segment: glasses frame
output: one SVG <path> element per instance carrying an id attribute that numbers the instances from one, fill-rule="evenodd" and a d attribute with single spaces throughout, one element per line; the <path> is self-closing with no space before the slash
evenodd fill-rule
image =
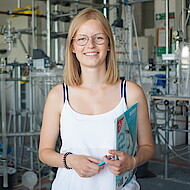
<path id="1" fill-rule="evenodd" d="M 102 33 L 97 33 L 92 36 L 88 36 L 84 34 L 81 34 L 77 35 L 77 36 L 72 38 L 72 40 L 75 40 L 76 44 L 79 46 L 84 46 L 88 43 L 90 38 L 92 38 L 93 42 L 97 45 L 102 45 L 105 41 L 105 40 L 101 43 L 100 44 L 95 42 L 94 37 L 99 34 L 103 34 L 107 39 L 108 37 L 106 34 Z M 76 40 L 76 37 L 79 36 L 83 36 L 87 37 L 87 40 L 85 44 L 83 45 L 79 45 Z"/>

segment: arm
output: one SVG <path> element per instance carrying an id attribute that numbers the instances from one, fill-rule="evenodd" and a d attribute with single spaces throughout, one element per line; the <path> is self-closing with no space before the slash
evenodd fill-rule
<path id="1" fill-rule="evenodd" d="M 139 86 L 132 82 L 127 82 L 127 99 L 128 107 L 130 107 L 137 102 L 138 102 L 138 112 L 137 133 L 137 138 L 138 148 L 136 156 L 134 157 L 128 155 L 123 152 L 112 150 L 109 153 L 113 155 L 117 155 L 119 158 L 119 160 L 113 161 L 109 160 L 108 161 L 106 157 L 104 157 L 104 161 L 109 165 L 111 171 L 116 175 L 121 175 L 121 173 L 126 172 L 124 171 L 130 170 L 143 164 L 150 160 L 152 156 L 154 151 L 154 147 L 152 138 L 152 134 L 149 117 L 147 101 L 143 91 Z"/>
<path id="2" fill-rule="evenodd" d="M 146 98 L 142 89 L 137 85 L 131 82 L 129 82 L 129 89 L 133 89 L 131 91 L 129 90 L 128 96 L 129 94 L 128 101 L 131 104 L 128 106 L 132 106 L 135 102 L 138 102 L 139 106 L 138 111 L 137 136 L 138 149 L 137 153 L 135 157 L 136 161 L 136 166 L 139 166 L 145 163 L 149 160 L 150 160 L 153 155 L 154 151 L 154 146 L 152 136 L 152 131 L 151 129 L 149 116 L 148 107 L 147 103 Z"/>
<path id="3" fill-rule="evenodd" d="M 63 90 L 62 85 L 58 85 L 51 90 L 47 98 L 46 103 L 44 108 L 44 112 L 42 125 L 40 137 L 39 153 L 39 157 L 42 162 L 48 165 L 55 167 L 64 167 L 63 159 L 64 155 L 57 152 L 55 150 L 56 143 L 58 135 L 59 135 L 60 117 L 63 105 Z M 90 177 L 95 175 L 99 173 L 102 168 L 103 170 L 103 166 L 98 166 L 97 164 L 101 162 L 101 160 L 88 156 L 71 154 L 67 156 L 66 161 L 68 167 L 72 168 L 82 177 Z"/>
<path id="4" fill-rule="evenodd" d="M 59 122 L 61 111 L 63 104 L 63 92 L 62 85 L 58 85 L 52 89 L 49 93 L 45 104 L 43 118 L 41 131 L 40 135 L 39 156 L 40 160 L 46 164 L 55 167 L 63 167 L 63 155 L 60 154 L 55 151 L 56 142 L 59 134 Z"/>

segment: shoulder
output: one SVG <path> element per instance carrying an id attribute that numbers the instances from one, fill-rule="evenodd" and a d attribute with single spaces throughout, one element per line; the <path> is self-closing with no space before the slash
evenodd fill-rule
<path id="1" fill-rule="evenodd" d="M 129 105 L 130 106 L 137 102 L 142 102 L 146 101 L 146 99 L 143 89 L 137 84 L 131 81 L 126 81 L 127 95 L 127 101 Z"/>
<path id="2" fill-rule="evenodd" d="M 48 95 L 48 97 L 55 98 L 59 98 L 62 94 L 63 96 L 63 84 L 59 84 L 57 85 L 51 89 Z"/>
<path id="3" fill-rule="evenodd" d="M 51 89 L 48 95 L 46 102 L 46 106 L 53 108 L 59 111 L 60 112 L 62 108 L 63 104 L 63 97 L 64 99 L 63 95 L 64 97 L 63 90 L 63 84 L 59 84 L 57 85 Z"/>
<path id="4" fill-rule="evenodd" d="M 141 87 L 137 84 L 131 81 L 126 81 L 126 85 L 127 89 L 131 91 L 132 92 L 139 92 L 143 91 Z"/>

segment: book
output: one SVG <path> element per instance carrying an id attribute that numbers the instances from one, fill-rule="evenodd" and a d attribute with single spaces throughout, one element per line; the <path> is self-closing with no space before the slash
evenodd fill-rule
<path id="1" fill-rule="evenodd" d="M 131 156 L 135 156 L 137 147 L 137 126 L 138 106 L 138 102 L 128 109 L 115 120 L 116 140 L 116 150 L 125 152 L 126 153 Z M 121 189 L 127 184 L 130 182 L 136 171 L 136 169 L 132 169 L 134 170 L 127 171 L 119 176 L 116 176 L 116 190 L 120 190 Z"/>

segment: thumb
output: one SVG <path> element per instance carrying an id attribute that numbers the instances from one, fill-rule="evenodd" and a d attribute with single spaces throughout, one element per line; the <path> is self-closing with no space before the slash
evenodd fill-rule
<path id="1" fill-rule="evenodd" d="M 101 162 L 102 162 L 102 160 L 92 157 L 88 157 L 88 160 L 92 162 L 97 164 Z"/>

